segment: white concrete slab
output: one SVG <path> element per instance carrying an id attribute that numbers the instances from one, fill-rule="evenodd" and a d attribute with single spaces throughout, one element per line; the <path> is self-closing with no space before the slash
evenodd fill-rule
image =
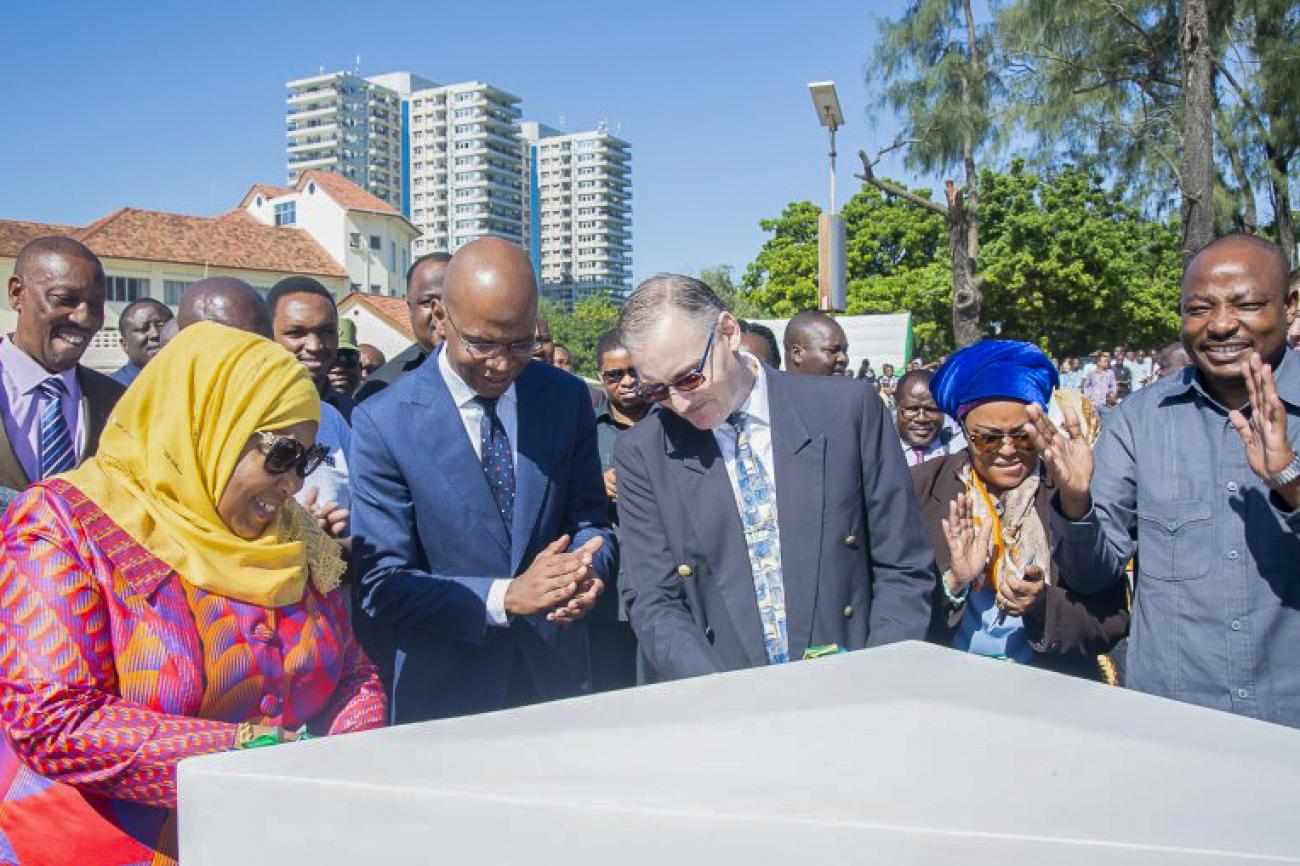
<path id="1" fill-rule="evenodd" d="M 1300 775 L 1300 731 L 914 643 L 766 669 L 740 672 L 499 713 L 186 761 L 180 771 L 181 854 L 186 866 L 248 862 L 307 864 L 525 863 L 530 864 L 813 864 L 837 862 L 907 864 L 1141 864 L 1300 863 L 1300 832 L 1294 806 Z"/>

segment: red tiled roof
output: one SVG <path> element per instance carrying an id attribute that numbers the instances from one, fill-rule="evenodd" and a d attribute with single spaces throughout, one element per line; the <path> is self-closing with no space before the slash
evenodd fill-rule
<path id="1" fill-rule="evenodd" d="M 100 257 L 206 265 L 224 268 L 345 277 L 346 273 L 307 232 L 298 229 L 263 225 L 251 217 L 228 214 L 216 219 L 128 208 L 123 208 L 80 229 L 0 220 L 0 255 L 15 255 L 26 240 L 55 231 L 69 235 L 81 241 Z"/>
<path id="2" fill-rule="evenodd" d="M 256 195 L 260 193 L 269 199 L 291 194 L 295 191 L 293 188 L 275 186 L 270 184 L 256 183 L 249 190 L 239 204 L 239 208 L 246 208 L 250 200 Z"/>
<path id="3" fill-rule="evenodd" d="M 300 192 L 309 181 L 313 181 L 342 207 L 353 210 L 401 216 L 400 211 L 342 176 L 319 169 L 312 169 L 303 173 L 298 182 L 297 188 Z"/>
<path id="4" fill-rule="evenodd" d="M 360 292 L 352 292 L 343 298 L 339 303 L 340 312 L 344 312 L 354 305 L 364 306 L 402 333 L 406 339 L 415 342 L 415 336 L 410 324 L 409 309 L 404 299 L 400 298 Z"/>
<path id="5" fill-rule="evenodd" d="M 36 238 L 51 235 L 75 236 L 77 229 L 72 226 L 12 220 L 0 220 L 0 256 L 15 257 L 25 245 Z"/>

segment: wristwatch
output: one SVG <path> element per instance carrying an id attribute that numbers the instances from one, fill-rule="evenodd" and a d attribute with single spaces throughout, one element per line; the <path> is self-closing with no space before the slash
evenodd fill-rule
<path id="1" fill-rule="evenodd" d="M 1298 454 L 1286 467 L 1279 472 L 1266 479 L 1265 482 L 1270 489 L 1277 490 L 1293 482 L 1300 477 L 1300 454 Z"/>

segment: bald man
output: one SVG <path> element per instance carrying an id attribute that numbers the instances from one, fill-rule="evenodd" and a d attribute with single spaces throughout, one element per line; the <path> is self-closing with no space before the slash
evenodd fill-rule
<path id="1" fill-rule="evenodd" d="M 1091 451 L 1072 412 L 1066 418 L 1067 439 L 1037 413 L 1030 431 L 1057 487 L 1050 535 L 1061 578 L 1079 593 L 1098 593 L 1123 580 L 1129 560 L 1137 561 L 1126 685 L 1134 689 L 1291 726 L 1300 726 L 1300 667 L 1293 662 L 1300 635 L 1300 359 L 1286 348 L 1287 325 L 1296 319 L 1297 292 L 1288 286 L 1286 259 L 1278 247 L 1256 236 L 1232 235 L 1207 244 L 1186 266 L 1181 295 L 1182 341 L 1192 365 L 1133 394 L 1117 408 Z"/>
<path id="2" fill-rule="evenodd" d="M 106 282 L 102 265 L 93 252 L 71 237 L 49 236 L 33 240 L 20 251 L 7 286 L 10 307 L 18 313 L 16 331 L 0 339 L 0 475 L 0 487 L 16 492 L 31 483 L 71 469 L 95 452 L 101 432 L 124 387 L 104 375 L 81 365 L 80 360 L 104 322 Z M 0 501 L 8 496 L 0 489 Z"/>
<path id="3" fill-rule="evenodd" d="M 271 319 L 265 302 L 260 294 L 247 282 L 232 277 L 218 276 L 203 279 L 190 286 L 180 298 L 176 320 L 178 328 L 182 329 L 199 321 L 211 321 L 272 339 Z"/>
<path id="4" fill-rule="evenodd" d="M 848 367 L 848 341 L 841 325 L 828 315 L 815 310 L 799 312 L 787 322 L 783 341 L 786 355 L 786 369 L 790 372 L 824 376 L 845 375 Z"/>
<path id="5" fill-rule="evenodd" d="M 470 714 L 589 692 L 591 663 L 584 619 L 618 566 L 588 390 L 582 380 L 533 359 L 537 348 L 537 286 L 525 251 L 496 238 L 483 238 L 460 248 L 446 270 L 442 301 L 434 310 L 446 342 L 433 359 L 356 408 L 352 444 L 354 550 L 358 560 L 357 608 L 375 636 L 372 656 L 391 673 L 391 704 L 394 723 Z"/>

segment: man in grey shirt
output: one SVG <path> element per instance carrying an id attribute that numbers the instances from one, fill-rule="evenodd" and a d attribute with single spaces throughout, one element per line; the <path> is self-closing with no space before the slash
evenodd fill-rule
<path id="1" fill-rule="evenodd" d="M 1231 235 L 1207 245 L 1188 263 L 1181 288 L 1182 339 L 1193 365 L 1138 392 L 1120 406 L 1097 443 L 1094 457 L 1079 435 L 1078 419 L 1069 413 L 1064 436 L 1036 412 L 1032 434 L 1059 487 L 1051 535 L 1061 543 L 1055 555 L 1063 580 L 1079 592 L 1092 593 L 1123 579 L 1126 564 L 1136 553 L 1137 571 L 1128 659 L 1128 685 L 1138 690 L 1292 726 L 1300 726 L 1300 507 L 1300 358 L 1285 350 L 1288 324 L 1296 318 L 1297 294 L 1288 288 L 1286 261 L 1278 247 L 1254 236 Z"/>

